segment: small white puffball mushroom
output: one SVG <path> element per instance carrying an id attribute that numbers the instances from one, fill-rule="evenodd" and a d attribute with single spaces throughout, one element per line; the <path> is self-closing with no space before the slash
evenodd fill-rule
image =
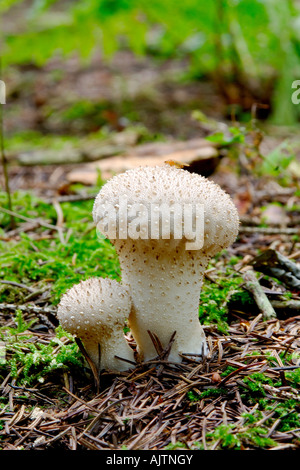
<path id="1" fill-rule="evenodd" d="M 136 342 L 140 359 L 149 360 L 157 355 L 148 331 L 156 335 L 163 346 L 167 347 L 174 332 L 176 333 L 169 356 L 170 361 L 181 362 L 183 354 L 206 355 L 206 343 L 204 331 L 199 321 L 199 301 L 202 282 L 205 270 L 211 257 L 234 242 L 238 232 L 239 220 L 237 210 L 229 196 L 216 184 L 201 176 L 173 166 L 166 165 L 161 167 L 143 167 L 127 171 L 112 178 L 103 186 L 96 198 L 93 210 L 93 217 L 99 231 L 112 241 L 118 253 L 122 275 L 122 283 L 129 288 L 133 305 L 129 318 L 129 325 Z M 140 208 L 136 219 L 134 210 Z M 192 206 L 192 212 L 184 212 Z"/>
<path id="2" fill-rule="evenodd" d="M 99 370 L 106 369 L 114 371 L 123 371 L 130 368 L 130 364 L 114 356 L 116 355 L 129 361 L 134 362 L 134 356 L 132 348 L 129 346 L 124 335 L 123 330 L 124 324 L 129 315 L 131 308 L 131 299 L 127 289 L 114 280 L 101 278 L 91 278 L 75 285 L 64 294 L 58 306 L 58 318 L 62 327 L 67 331 L 81 339 L 89 356 Z M 100 358 L 99 355 L 99 345 L 100 347 Z"/>

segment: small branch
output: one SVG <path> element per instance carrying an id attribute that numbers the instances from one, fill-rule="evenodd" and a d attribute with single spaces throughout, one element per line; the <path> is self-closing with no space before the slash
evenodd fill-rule
<path id="1" fill-rule="evenodd" d="M 268 249 L 258 256 L 254 258 L 251 264 L 255 270 L 275 278 L 279 280 L 285 284 L 288 288 L 295 289 L 300 289 L 300 269 L 297 264 L 292 261 L 277 251 L 270 249 Z"/>
<path id="2" fill-rule="evenodd" d="M 54 403 L 55 402 L 48 397 L 43 394 L 32 388 L 28 388 L 14 385 L 15 384 L 9 383 L 8 386 L 15 390 L 20 390 L 24 391 L 29 392 L 36 395 L 39 398 L 53 405 Z"/>
<path id="3" fill-rule="evenodd" d="M 12 281 L 2 280 L 0 280 L 0 283 L 10 285 L 16 287 L 18 287 L 22 289 L 27 289 L 29 292 L 34 293 L 35 293 L 35 290 L 32 288 L 24 284 Z"/>
<path id="4" fill-rule="evenodd" d="M 271 300 L 271 303 L 274 309 L 283 310 L 300 310 L 300 300 L 296 300 L 293 299 L 289 300 Z"/>
<path id="5" fill-rule="evenodd" d="M 136 366 L 136 363 L 135 362 L 122 357 L 117 355 L 113 356 L 116 358 L 117 358 L 117 359 L 132 365 L 135 366 Z"/>
<path id="6" fill-rule="evenodd" d="M 78 194 L 74 195 L 56 196 L 55 199 L 56 202 L 61 203 L 75 202 L 86 201 L 94 199 L 97 195 L 97 193 L 93 194 L 81 194 L 83 195 Z M 52 197 L 50 198 L 44 198 L 43 201 L 50 204 L 53 203 L 54 198 Z"/>
<path id="7" fill-rule="evenodd" d="M 63 224 L 64 218 L 63 212 L 59 203 L 56 198 L 55 200 L 54 198 L 53 202 L 53 206 L 57 214 L 57 224 L 56 222 L 57 227 L 58 227 L 62 228 Z"/>
<path id="8" fill-rule="evenodd" d="M 7 160 L 5 152 L 4 143 L 4 128 L 3 109 L 3 105 L 0 104 L 0 151 L 3 170 L 5 189 L 7 194 L 7 198 L 8 206 L 9 210 L 12 211 L 12 206 L 11 195 L 10 191 L 9 180 L 7 164 Z M 16 225 L 15 220 L 13 214 L 10 214 L 11 224 L 11 228 L 14 229 Z M 1 60 L 0 62 L 0 78 L 1 76 Z"/>
<path id="9" fill-rule="evenodd" d="M 54 226 L 56 225 L 49 224 L 39 219 L 34 220 L 34 219 L 27 217 L 12 211 L 8 210 L 4 208 L 0 207 L 0 211 L 13 216 L 20 219 L 25 221 L 28 222 L 36 223 L 43 227 L 48 228 L 52 230 L 56 230 L 56 231 L 60 232 L 64 229 L 62 227 Z"/>
<path id="10" fill-rule="evenodd" d="M 275 367 L 269 368 L 272 370 L 279 371 L 284 370 L 282 371 L 287 370 L 294 370 L 300 368 L 300 365 L 296 365 L 292 366 L 285 366 Z"/>
<path id="11" fill-rule="evenodd" d="M 56 308 L 50 307 L 40 307 L 33 305 L 22 305 L 12 304 L 0 303 L 0 310 L 18 310 L 31 312 L 39 314 L 40 313 L 49 313 L 55 315 L 56 313 Z"/>
<path id="12" fill-rule="evenodd" d="M 286 227 L 288 228 L 282 227 L 283 228 L 269 227 L 268 227 L 246 226 L 240 226 L 239 231 L 240 233 L 265 234 L 276 234 L 295 235 L 300 234 L 300 229 L 298 228 Z"/>
<path id="13" fill-rule="evenodd" d="M 254 299 L 262 314 L 263 318 L 267 320 L 276 317 L 276 313 L 269 300 L 264 292 L 255 275 L 252 271 L 247 271 L 243 276 L 245 283 L 244 288 L 249 291 L 253 295 Z"/>

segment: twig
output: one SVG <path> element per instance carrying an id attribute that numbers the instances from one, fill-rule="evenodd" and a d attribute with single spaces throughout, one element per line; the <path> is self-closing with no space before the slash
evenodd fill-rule
<path id="1" fill-rule="evenodd" d="M 56 308 L 50 307 L 40 307 L 33 305 L 22 305 L 12 304 L 0 303 L 0 310 L 18 310 L 31 312 L 36 313 L 48 313 L 55 314 L 56 312 Z"/>
<path id="2" fill-rule="evenodd" d="M 242 233 L 246 233 L 273 234 L 282 234 L 291 235 L 300 234 L 300 229 L 298 228 L 294 228 L 290 227 L 286 228 L 284 227 L 280 228 L 272 227 L 260 227 L 240 226 L 239 232 Z"/>
<path id="3" fill-rule="evenodd" d="M 53 201 L 53 206 L 56 211 L 57 215 L 57 221 L 56 226 L 61 227 L 63 226 L 64 217 L 63 212 L 59 203 L 55 198 Z"/>
<path id="4" fill-rule="evenodd" d="M 99 393 L 100 387 L 100 363 L 101 353 L 100 346 L 98 343 L 98 352 L 99 362 L 98 369 L 95 365 L 88 354 L 80 338 L 76 337 L 75 336 L 75 341 L 90 367 L 94 378 L 96 390 L 98 394 Z"/>
<path id="5" fill-rule="evenodd" d="M 149 335 L 151 339 L 156 351 L 158 355 L 162 354 L 163 350 L 163 347 L 159 339 L 155 333 L 153 333 L 149 330 L 147 330 L 147 332 Z"/>
<path id="6" fill-rule="evenodd" d="M 84 201 L 95 199 L 95 198 L 97 195 L 97 193 L 93 194 L 89 194 L 83 195 L 78 194 L 74 195 L 69 195 L 56 197 L 55 200 L 56 201 L 59 203 L 75 202 Z M 47 203 L 53 203 L 53 198 L 46 198 L 44 199 L 43 200 Z"/>
<path id="7" fill-rule="evenodd" d="M 227 375 L 219 382 L 218 387 L 222 387 L 226 382 L 234 376 L 238 374 L 240 374 L 238 373 L 247 369 L 265 365 L 268 362 L 264 361 L 260 361 L 260 362 L 251 363 L 246 365 L 244 365 L 233 371 Z"/>
<path id="8" fill-rule="evenodd" d="M 243 276 L 245 283 L 244 288 L 250 292 L 251 292 L 258 307 L 263 315 L 264 319 L 270 319 L 276 317 L 276 313 L 269 300 L 264 292 L 255 275 L 252 271 L 247 271 Z"/>
<path id="9" fill-rule="evenodd" d="M 10 387 L 15 390 L 20 390 L 29 392 L 35 395 L 39 398 L 53 405 L 54 403 L 55 402 L 43 394 L 34 389 L 30 388 L 23 387 L 14 385 L 15 384 L 10 383 L 9 386 Z"/>
<path id="10" fill-rule="evenodd" d="M 62 431 L 57 435 L 45 442 L 44 445 L 46 445 L 46 446 L 58 440 L 63 436 L 70 431 L 71 431 L 72 427 L 70 425 L 68 428 Z"/>
<path id="11" fill-rule="evenodd" d="M 292 261 L 277 251 L 272 249 L 268 249 L 258 256 L 254 258 L 251 262 L 251 264 L 255 270 L 275 278 L 281 281 L 288 287 L 294 289 L 300 289 L 300 269 L 297 264 Z"/>
<path id="12" fill-rule="evenodd" d="M 0 280 L 0 283 L 10 285 L 24 289 L 27 289 L 29 292 L 34 293 L 35 293 L 35 290 L 28 286 L 24 284 L 12 281 L 4 280 Z"/>
<path id="13" fill-rule="evenodd" d="M 296 365 L 292 366 L 284 366 L 276 367 L 272 367 L 271 370 L 279 371 L 284 370 L 282 371 L 287 370 L 294 370 L 300 368 L 300 365 Z"/>
<path id="14" fill-rule="evenodd" d="M 300 257 L 300 250 L 296 252 L 294 252 L 290 254 L 285 258 L 289 259 L 296 259 Z"/>
<path id="15" fill-rule="evenodd" d="M 13 230 L 11 230 L 5 233 L 6 237 L 5 239 L 7 240 L 14 237 L 20 233 L 23 233 L 33 230 L 39 226 L 39 223 L 35 221 L 33 222 L 26 222 Z"/>
<path id="16" fill-rule="evenodd" d="M 39 218 L 35 220 L 31 218 L 27 217 L 7 209 L 0 207 L 0 211 L 18 218 L 27 222 L 38 223 L 39 225 L 52 230 L 62 231 L 64 229 L 63 228 L 50 224 L 39 219 Z"/>
<path id="17" fill-rule="evenodd" d="M 5 189 L 7 194 L 8 207 L 10 211 L 12 211 L 12 206 L 11 195 L 10 191 L 9 180 L 7 164 L 7 160 L 4 147 L 4 128 L 3 109 L 3 105 L 0 104 L 0 149 L 2 165 L 3 169 Z M 15 222 L 14 216 L 12 213 L 10 214 L 11 224 L 11 228 L 14 229 L 16 225 Z M 0 78 L 2 74 L 1 65 L 1 59 L 0 61 Z"/>
<path id="18" fill-rule="evenodd" d="M 55 198 L 53 201 L 53 206 L 57 214 L 57 220 L 56 227 L 57 227 L 61 243 L 64 244 L 66 243 L 62 232 L 63 226 L 64 217 L 62 209 L 59 203 Z"/>
<path id="19" fill-rule="evenodd" d="M 283 310 L 281 309 L 288 310 L 300 310 L 300 300 L 296 300 L 290 299 L 292 300 L 285 300 L 281 301 L 271 300 L 271 303 L 274 309 Z"/>
<path id="20" fill-rule="evenodd" d="M 117 359 L 132 365 L 135 366 L 136 366 L 136 363 L 135 362 L 122 357 L 117 355 L 113 356 L 116 358 L 117 358 Z"/>

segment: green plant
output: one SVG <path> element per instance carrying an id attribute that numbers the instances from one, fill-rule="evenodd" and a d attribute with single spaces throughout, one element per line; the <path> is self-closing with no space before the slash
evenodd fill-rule
<path id="1" fill-rule="evenodd" d="M 221 147 L 227 147 L 231 146 L 235 144 L 243 144 L 245 141 L 246 128 L 239 126 L 232 127 L 234 126 L 230 127 L 229 126 L 227 133 L 223 132 L 216 132 L 210 135 L 206 138 L 208 141 L 216 143 Z"/>
<path id="2" fill-rule="evenodd" d="M 15 320 L 16 326 L 15 330 L 14 328 L 10 328 L 11 334 L 16 334 L 22 333 L 29 329 L 36 321 L 36 319 L 31 320 L 28 322 L 24 321 L 23 315 L 21 311 L 22 310 L 17 310 L 16 313 Z M 0 330 L 1 332 L 1 328 Z"/>
<path id="3" fill-rule="evenodd" d="M 296 368 L 296 369 L 292 371 L 288 371 L 286 374 L 286 377 L 289 382 L 295 387 L 299 387 L 300 381 L 300 368 Z"/>
<path id="4" fill-rule="evenodd" d="M 277 429 L 281 432 L 286 432 L 300 427 L 300 411 L 299 402 L 293 399 L 289 399 L 284 402 L 280 403 L 276 408 L 275 413 L 276 411 L 276 418 L 281 418 Z"/>
<path id="5" fill-rule="evenodd" d="M 218 448 L 239 450 L 244 448 L 249 445 L 259 448 L 266 448 L 273 447 L 277 445 L 275 441 L 267 436 L 268 432 L 268 429 L 261 426 L 255 426 L 256 419 L 252 417 L 249 420 L 249 416 L 245 416 L 248 420 L 242 428 L 239 427 L 233 424 L 223 425 L 225 424 L 219 425 L 213 432 L 206 434 L 206 439 L 212 443 L 218 442 Z"/>
<path id="6" fill-rule="evenodd" d="M 248 396 L 254 398 L 264 397 L 266 393 L 263 387 L 263 383 L 264 384 L 274 385 L 271 379 L 264 374 L 262 373 L 253 373 L 243 379 L 244 384 L 245 383 L 249 390 Z"/>
<path id="7" fill-rule="evenodd" d="M 62 330 L 59 326 L 55 335 L 47 344 L 37 341 L 33 343 L 29 339 L 33 337 L 28 330 L 25 335 L 15 332 L 8 328 L 2 328 L 2 339 L 5 343 L 6 355 L 6 361 L 0 365 L 0 376 L 3 376 L 10 372 L 12 378 L 16 379 L 16 385 L 33 385 L 44 381 L 46 377 L 55 372 L 61 372 L 69 370 L 82 369 L 84 364 L 82 356 L 72 336 Z"/>
<path id="8" fill-rule="evenodd" d="M 242 283 L 242 278 L 233 271 L 229 270 L 226 276 L 221 272 L 219 273 L 220 277 L 216 283 L 208 279 L 204 279 L 204 280 L 201 292 L 199 314 L 200 321 L 205 324 L 209 324 L 213 323 L 218 325 L 218 329 L 225 334 L 228 328 L 227 321 L 228 310 L 227 305 L 232 293 L 235 292 L 241 292 L 239 287 Z"/>
<path id="9" fill-rule="evenodd" d="M 187 396 L 188 398 L 191 402 L 195 402 L 200 400 L 204 398 L 219 397 L 217 396 L 225 395 L 227 394 L 227 390 L 223 388 L 213 387 L 209 387 L 209 388 L 203 391 L 199 394 L 192 391 L 187 392 Z"/>
<path id="10" fill-rule="evenodd" d="M 236 434 L 233 433 L 234 425 L 224 425 L 224 424 L 219 426 L 213 431 L 215 432 L 208 433 L 206 436 L 207 439 L 213 441 L 220 441 L 220 446 L 223 448 L 240 448 L 241 446 L 241 442 L 239 438 Z"/>
<path id="11" fill-rule="evenodd" d="M 225 377 L 236 370 L 237 370 L 237 368 L 232 366 L 227 366 L 226 368 L 221 374 L 222 377 Z"/>
<path id="12" fill-rule="evenodd" d="M 187 445 L 179 441 L 180 442 L 175 442 L 174 444 L 170 443 L 163 449 L 167 450 L 171 450 L 184 449 L 188 449 Z"/>
<path id="13" fill-rule="evenodd" d="M 280 174 L 285 172 L 290 164 L 295 158 L 295 150 L 294 145 L 287 141 L 283 141 L 282 143 L 278 145 L 275 149 L 270 152 L 264 157 L 260 166 L 259 171 L 261 174 L 265 174 L 276 177 L 280 176 Z"/>

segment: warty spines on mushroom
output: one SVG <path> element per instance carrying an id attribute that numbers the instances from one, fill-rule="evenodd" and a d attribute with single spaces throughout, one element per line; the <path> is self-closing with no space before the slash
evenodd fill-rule
<path id="1" fill-rule="evenodd" d="M 119 256 L 122 274 L 122 282 L 130 289 L 133 305 L 129 318 L 129 324 L 136 342 L 141 359 L 152 359 L 155 355 L 155 350 L 148 334 L 149 330 L 158 336 L 163 346 L 167 346 L 172 334 L 176 331 L 175 339 L 168 359 L 178 362 L 182 360 L 181 353 L 200 355 L 205 349 L 205 336 L 198 317 L 199 299 L 204 272 L 211 257 L 234 242 L 238 233 L 239 221 L 237 210 L 228 194 L 213 182 L 199 175 L 167 165 L 162 167 L 142 167 L 127 171 L 114 177 L 103 186 L 95 200 L 93 211 L 94 220 L 100 230 L 104 227 L 101 221 L 103 207 L 108 203 L 116 208 L 117 217 L 123 217 L 118 212 L 120 199 L 126 199 L 129 206 L 139 202 L 148 209 L 153 204 L 161 204 L 166 203 L 171 206 L 189 203 L 202 205 L 204 209 L 204 245 L 198 250 L 187 250 L 185 236 L 176 240 L 173 232 L 168 239 L 150 239 L 132 239 L 128 236 L 123 239 L 111 235 L 113 231 L 105 233 L 115 246 Z"/>
<path id="2" fill-rule="evenodd" d="M 228 194 L 217 184 L 200 175 L 175 167 L 165 165 L 153 167 L 141 167 L 127 171 L 115 176 L 106 182 L 95 199 L 93 210 L 93 217 L 96 224 L 99 222 L 100 206 L 108 202 L 117 208 L 121 198 L 127 197 L 128 206 L 139 202 L 147 206 L 151 204 L 162 204 L 166 202 L 169 204 L 196 203 L 204 205 L 205 217 L 205 250 L 211 256 L 233 243 L 238 233 L 239 219 L 237 210 Z"/>

